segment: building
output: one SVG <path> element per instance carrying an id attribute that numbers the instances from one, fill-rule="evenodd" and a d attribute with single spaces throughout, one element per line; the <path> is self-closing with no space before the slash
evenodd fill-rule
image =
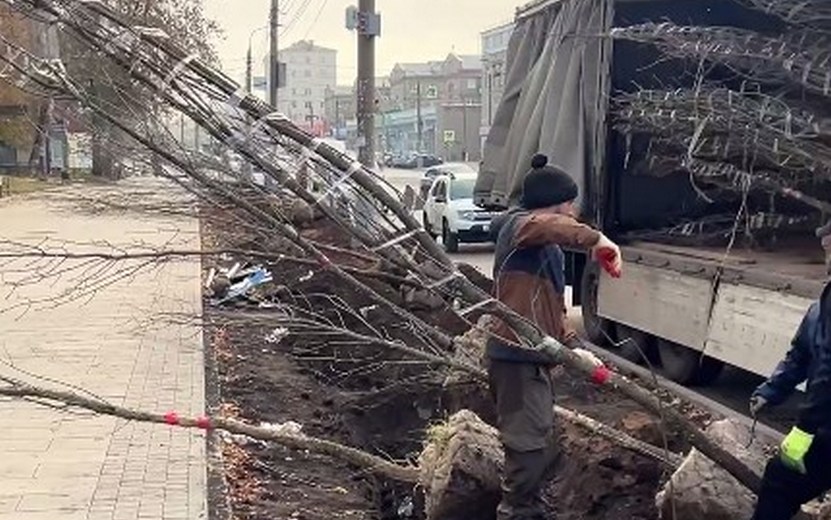
<path id="1" fill-rule="evenodd" d="M 47 101 L 28 94 L 12 85 L 9 81 L 0 82 L 0 171 L 30 171 L 32 167 L 40 166 L 40 172 L 51 168 L 61 170 L 66 168 L 66 127 L 63 119 L 55 114 L 59 112 L 60 105 L 56 102 L 53 111 L 47 111 Z M 36 54 L 48 58 L 58 58 L 60 54 L 57 27 L 47 25 L 17 12 L 6 4 L 0 6 L 0 31 L 7 39 L 28 49 L 33 49 Z M 37 128 L 48 128 L 48 139 L 40 138 Z M 50 145 L 46 154 L 45 143 Z"/>
<path id="2" fill-rule="evenodd" d="M 334 96 L 331 105 L 335 105 L 335 99 L 339 100 L 339 105 L 332 107 L 333 112 L 336 107 L 337 112 L 341 119 L 337 128 L 332 129 L 332 135 L 342 140 L 346 140 L 350 150 L 357 150 L 357 99 L 358 85 L 356 80 L 351 87 L 338 87 L 342 89 L 337 96 Z M 375 101 L 376 127 L 379 128 L 376 138 L 376 151 L 384 153 L 387 145 L 383 132 L 379 129 L 383 126 L 380 121 L 388 110 L 390 95 L 390 83 L 388 77 L 375 77 Z"/>
<path id="3" fill-rule="evenodd" d="M 325 123 L 330 129 L 331 136 L 337 139 L 346 140 L 347 136 L 346 132 L 347 122 L 354 120 L 356 117 L 356 95 L 354 87 L 346 86 L 337 86 L 326 90 L 323 115 Z"/>
<path id="4" fill-rule="evenodd" d="M 324 120 L 326 92 L 335 88 L 337 75 L 337 51 L 316 45 L 313 41 L 304 40 L 295 43 L 279 52 L 279 61 L 285 64 L 285 84 L 279 89 L 277 109 L 298 125 L 318 135 L 324 135 L 327 131 Z M 267 89 L 273 79 L 266 73 Z M 268 67 L 269 57 L 265 58 L 265 66 Z"/>
<path id="5" fill-rule="evenodd" d="M 516 24 L 512 22 L 493 27 L 481 33 L 482 63 L 482 115 L 480 133 L 482 147 L 493 122 L 494 114 L 504 93 L 505 81 L 507 73 L 506 64 L 508 46 Z"/>
<path id="6" fill-rule="evenodd" d="M 398 155 L 419 152 L 439 155 L 446 160 L 478 160 L 480 156 L 478 131 L 481 114 L 482 66 L 480 56 L 462 56 L 451 53 L 444 60 L 421 63 L 397 63 L 389 76 L 389 96 L 379 102 L 379 109 L 382 115 L 379 119 L 381 142 L 386 143 L 384 151 Z M 419 112 L 421 116 L 421 129 L 419 138 Z"/>

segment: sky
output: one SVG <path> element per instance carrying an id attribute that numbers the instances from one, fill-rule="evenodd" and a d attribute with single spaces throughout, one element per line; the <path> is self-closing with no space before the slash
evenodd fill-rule
<path id="1" fill-rule="evenodd" d="M 452 51 L 461 54 L 478 54 L 480 50 L 480 32 L 511 20 L 516 6 L 527 2 L 523 0 L 376 0 L 376 10 L 382 15 L 382 35 L 376 42 L 376 76 L 387 76 L 397 62 L 420 62 L 443 59 Z M 280 0 L 283 27 L 280 39 L 280 49 L 302 39 L 311 39 L 320 45 L 338 50 L 338 84 L 352 85 L 357 71 L 356 35 L 345 28 L 345 13 L 348 6 L 357 5 L 357 0 Z M 205 0 L 207 16 L 217 21 L 224 32 L 223 38 L 215 43 L 224 71 L 240 81 L 244 78 L 245 57 L 251 32 L 268 24 L 270 0 Z M 252 43 L 255 75 L 262 75 L 264 58 L 268 48 L 268 29 L 263 29 L 253 34 Z"/>

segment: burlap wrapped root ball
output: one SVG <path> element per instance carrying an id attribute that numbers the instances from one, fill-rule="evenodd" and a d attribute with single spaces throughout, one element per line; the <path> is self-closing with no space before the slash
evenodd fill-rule
<path id="1" fill-rule="evenodd" d="M 497 430 L 487 424 L 471 411 L 463 410 L 450 417 L 447 422 L 433 426 L 428 431 L 427 440 L 419 461 L 421 473 L 420 481 L 425 493 L 425 509 L 428 520 L 483 519 L 492 518 L 501 496 L 501 477 L 504 464 L 504 455 Z"/>

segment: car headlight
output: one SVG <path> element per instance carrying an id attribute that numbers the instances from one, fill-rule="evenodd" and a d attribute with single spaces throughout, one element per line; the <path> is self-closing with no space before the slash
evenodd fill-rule
<path id="1" fill-rule="evenodd" d="M 460 219 L 465 220 L 475 220 L 476 214 L 474 211 L 459 211 L 458 214 Z"/>

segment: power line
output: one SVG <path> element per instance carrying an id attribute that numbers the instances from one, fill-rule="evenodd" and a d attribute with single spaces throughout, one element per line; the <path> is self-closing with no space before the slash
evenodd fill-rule
<path id="1" fill-rule="evenodd" d="M 299 20 L 305 13 L 309 6 L 312 0 L 303 0 L 303 4 L 300 5 L 295 13 L 294 17 L 291 20 L 285 27 L 282 33 L 283 36 L 285 36 Z"/>
<path id="2" fill-rule="evenodd" d="M 323 1 L 312 23 L 305 34 L 303 38 L 304 40 L 308 39 L 309 35 L 319 20 L 324 10 L 328 3 L 328 0 L 323 0 Z"/>

